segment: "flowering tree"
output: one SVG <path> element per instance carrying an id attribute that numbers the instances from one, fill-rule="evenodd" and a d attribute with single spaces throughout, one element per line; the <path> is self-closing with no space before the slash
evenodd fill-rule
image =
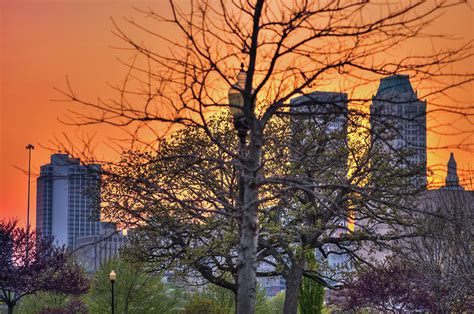
<path id="1" fill-rule="evenodd" d="M 384 312 L 415 311 L 426 311 L 431 309 L 434 302 L 434 300 L 430 293 L 424 288 L 424 280 L 419 270 L 406 263 L 392 261 L 377 266 L 373 268 L 368 268 L 361 272 L 355 281 L 342 291 L 335 292 L 331 297 L 331 303 L 335 304 L 345 311 L 356 310 L 365 308 L 369 308 Z"/>
<path id="2" fill-rule="evenodd" d="M 17 222 L 12 220 L 8 221 L 2 220 L 0 224 L 0 298 L 8 307 L 8 313 L 13 313 L 13 308 L 23 296 L 34 294 L 40 291 L 44 291 L 79 295 L 88 292 L 88 280 L 83 271 L 79 266 L 72 263 L 68 252 L 64 248 L 54 247 L 53 239 L 40 237 L 35 231 L 27 231 L 17 226 Z"/>

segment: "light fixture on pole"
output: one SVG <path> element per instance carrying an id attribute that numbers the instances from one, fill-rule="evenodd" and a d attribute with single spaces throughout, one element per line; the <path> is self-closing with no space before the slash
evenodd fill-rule
<path id="1" fill-rule="evenodd" d="M 246 73 L 244 70 L 244 65 L 242 62 L 241 69 L 237 76 L 237 82 L 231 86 L 228 92 L 229 108 L 234 120 L 235 127 L 238 132 L 239 138 L 241 141 L 244 140 L 248 130 L 248 128 L 245 122 L 244 106 L 245 102 L 243 93 L 244 91 L 246 79 Z"/>
<path id="2" fill-rule="evenodd" d="M 109 275 L 109 277 L 111 285 L 111 313 L 114 314 L 115 312 L 114 292 L 114 285 L 116 278 L 116 274 L 114 270 L 112 270 Z"/>
<path id="3" fill-rule="evenodd" d="M 244 65 L 242 62 L 241 69 L 237 76 L 237 82 L 231 86 L 228 92 L 229 109 L 233 117 L 234 122 L 234 126 L 237 132 L 239 139 L 239 150 L 238 154 L 241 161 L 245 154 L 246 139 L 249 128 L 246 120 L 244 107 L 245 103 L 244 92 L 247 74 L 244 70 Z M 238 205 L 243 206 L 244 202 L 244 175 L 242 169 L 240 170 L 239 185 L 239 190 Z"/>

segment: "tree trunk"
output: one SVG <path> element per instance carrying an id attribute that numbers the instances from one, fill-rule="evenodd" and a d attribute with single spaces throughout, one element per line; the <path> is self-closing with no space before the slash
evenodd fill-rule
<path id="1" fill-rule="evenodd" d="M 9 303 L 7 304 L 8 308 L 7 313 L 9 314 L 13 314 L 13 309 L 15 305 L 11 303 Z"/>
<path id="2" fill-rule="evenodd" d="M 305 264 L 304 256 L 301 256 L 294 259 L 286 277 L 286 287 L 284 307 L 284 314 L 296 314 L 298 309 L 298 300 L 302 281 Z"/>
<path id="3" fill-rule="evenodd" d="M 251 134 L 251 143 L 249 149 L 249 154 L 242 170 L 244 174 L 243 178 L 244 184 L 244 205 L 242 208 L 242 216 L 240 232 L 239 251 L 238 278 L 237 305 L 237 314 L 251 314 L 255 312 L 257 281 L 256 282 L 257 260 L 258 222 L 258 186 L 257 181 L 258 171 L 255 171 L 260 163 L 261 149 L 261 133 L 254 131 L 256 133 Z"/>
<path id="4" fill-rule="evenodd" d="M 237 313 L 242 314 L 249 314 L 254 313 L 255 309 L 256 293 L 256 276 L 257 262 L 256 257 L 258 230 L 257 209 L 256 202 L 252 201 L 256 205 L 244 206 L 239 247 L 238 291 L 237 296 Z M 257 188 L 246 186 L 245 193 L 245 199 L 247 200 L 251 198 L 256 199 L 257 195 Z M 250 202 L 246 201 L 245 204 L 249 204 Z"/>

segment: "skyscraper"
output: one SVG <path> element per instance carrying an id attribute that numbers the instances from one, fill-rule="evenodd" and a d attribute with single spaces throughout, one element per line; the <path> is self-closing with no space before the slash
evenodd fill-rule
<path id="1" fill-rule="evenodd" d="M 291 110 L 293 114 L 299 117 L 313 122 L 313 127 L 323 127 L 324 131 L 329 133 L 334 132 L 344 132 L 347 126 L 348 99 L 346 93 L 330 92 L 316 91 L 311 93 L 291 99 Z"/>
<path id="2" fill-rule="evenodd" d="M 95 164 L 87 165 L 81 165 L 79 159 L 75 158 L 71 158 L 66 154 L 52 154 L 50 163 L 45 165 L 41 166 L 40 175 L 37 181 L 37 218 L 36 222 L 38 232 L 44 236 L 54 236 L 57 244 L 66 246 L 72 250 L 75 246 L 76 237 L 82 236 L 98 234 L 99 230 L 99 211 L 93 207 L 93 198 L 94 194 L 99 193 L 100 165 Z"/>
<path id="3" fill-rule="evenodd" d="M 426 101 L 420 101 L 410 82 L 408 75 L 394 75 L 381 79 L 376 95 L 372 98 L 372 104 L 370 108 L 370 117 L 372 140 L 375 147 L 381 147 L 392 153 L 392 161 L 406 166 L 416 170 L 416 179 L 414 182 L 418 188 L 426 186 L 426 164 L 427 160 L 426 149 Z"/>
<path id="4" fill-rule="evenodd" d="M 348 104 L 347 94 L 344 93 L 316 91 L 305 95 L 291 99 L 291 109 L 290 113 L 292 118 L 293 143 L 295 147 L 292 149 L 295 160 L 299 160 L 300 165 L 296 166 L 306 168 L 306 170 L 311 171 L 311 169 L 319 170 L 323 164 L 327 170 L 327 174 L 331 173 L 331 177 L 340 180 L 345 180 L 347 173 L 347 162 L 348 154 L 346 150 L 347 144 Z"/>
<path id="5" fill-rule="evenodd" d="M 316 91 L 306 95 L 291 99 L 291 106 L 293 137 L 293 142 L 295 146 L 292 150 L 295 154 L 294 158 L 297 162 L 296 166 L 305 169 L 303 173 L 313 170 L 318 174 L 317 179 L 313 178 L 312 180 L 322 180 L 324 184 L 332 183 L 339 184 L 345 184 L 348 170 L 348 130 L 348 97 L 346 93 Z M 326 260 L 329 267 L 327 274 L 330 278 L 339 279 L 338 273 L 350 267 L 350 258 L 337 245 L 327 244 L 322 248 L 330 254 L 324 259 L 319 250 L 315 252 L 315 257 L 321 261 Z M 333 229 L 331 236 L 336 237 L 340 236 L 350 228 L 346 219 L 337 217 L 333 224 L 340 226 Z M 321 195 L 327 194 L 320 199 L 323 207 L 330 207 L 334 196 L 329 190 L 320 190 Z"/>

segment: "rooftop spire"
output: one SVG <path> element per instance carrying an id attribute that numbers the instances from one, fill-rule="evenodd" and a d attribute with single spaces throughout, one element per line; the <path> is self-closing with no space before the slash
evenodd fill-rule
<path id="1" fill-rule="evenodd" d="M 446 178 L 445 183 L 446 188 L 453 189 L 462 189 L 462 188 L 459 184 L 459 178 L 457 174 L 457 164 L 454 158 L 454 154 L 452 153 L 451 152 L 450 157 L 447 166 L 447 174 Z"/>

